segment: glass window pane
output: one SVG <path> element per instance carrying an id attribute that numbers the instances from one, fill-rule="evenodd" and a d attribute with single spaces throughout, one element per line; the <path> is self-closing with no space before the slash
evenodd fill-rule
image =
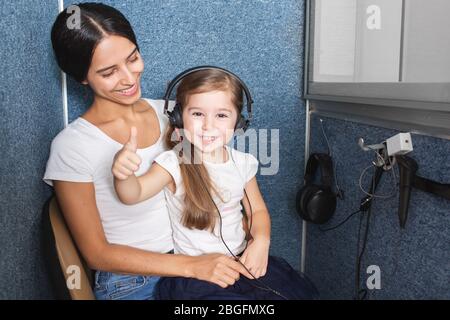
<path id="1" fill-rule="evenodd" d="M 450 9 L 450 0 L 435 0 L 431 1 L 421 0 L 407 0 L 405 3 L 405 23 L 403 77 L 403 81 L 408 82 L 450 82 L 450 41 L 449 37 L 450 27 L 450 21 L 449 17 Z"/>
<path id="2" fill-rule="evenodd" d="M 400 78 L 400 67 L 402 16 L 402 0 L 316 0 L 314 10 L 314 54 L 313 81 L 318 82 L 398 82 Z"/>

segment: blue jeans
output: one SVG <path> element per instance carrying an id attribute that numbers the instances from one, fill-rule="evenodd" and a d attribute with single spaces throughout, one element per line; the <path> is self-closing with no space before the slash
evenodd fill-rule
<path id="1" fill-rule="evenodd" d="M 159 300 L 314 300 L 319 298 L 319 294 L 316 287 L 305 275 L 300 273 L 294 269 L 282 257 L 269 256 L 267 272 L 264 276 L 259 278 L 258 281 L 241 276 L 238 281 L 224 289 L 217 285 L 209 282 L 191 278 L 171 277 L 164 277 L 158 282 L 155 294 L 155 298 Z"/>
<path id="2" fill-rule="evenodd" d="M 97 271 L 95 275 L 94 293 L 97 300 L 154 300 L 154 291 L 156 284 L 160 278 L 159 276 L 150 276 L 128 275 L 112 273 L 111 272 Z"/>

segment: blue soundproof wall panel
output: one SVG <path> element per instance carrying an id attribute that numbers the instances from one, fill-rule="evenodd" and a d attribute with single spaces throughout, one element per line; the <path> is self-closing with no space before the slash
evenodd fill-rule
<path id="1" fill-rule="evenodd" d="M 59 72 L 53 61 L 49 34 L 51 25 L 58 11 L 57 1 L 17 0 L 1 2 L 0 7 L 1 16 L 0 31 L 2 42 L 1 56 L 2 66 L 0 93 L 0 147 L 2 151 L 0 166 L 1 187 L 0 192 L 0 299 L 47 299 L 53 297 L 45 270 L 41 245 L 41 214 L 44 203 L 51 193 L 50 188 L 46 187 L 42 180 L 51 140 L 63 127 Z"/>
<path id="2" fill-rule="evenodd" d="M 397 170 L 395 178 L 390 172 L 384 175 L 376 193 L 383 198 L 375 198 L 369 227 L 368 240 L 361 266 L 360 289 L 367 289 L 367 299 L 450 299 L 450 293 L 450 214 L 450 201 L 416 190 L 412 191 L 408 218 L 405 229 L 400 228 L 397 212 L 399 203 Z M 355 295 L 355 264 L 359 218 L 368 216 L 355 215 L 345 224 L 334 230 L 323 232 L 319 229 L 335 226 L 358 208 L 360 201 L 365 195 L 358 186 L 361 172 L 374 160 L 374 152 L 365 152 L 356 144 L 360 136 L 369 144 L 379 143 L 396 134 L 398 131 L 330 118 L 323 118 L 324 129 L 328 136 L 332 155 L 336 167 L 338 185 L 345 191 L 345 200 L 338 200 L 336 213 L 328 224 L 320 226 L 308 224 L 306 270 L 320 289 L 323 298 L 332 299 L 352 299 Z M 414 151 L 408 155 L 417 161 L 419 166 L 418 175 L 443 183 L 450 183 L 450 141 L 421 135 L 413 134 L 412 139 Z M 323 135 L 318 116 L 312 116 L 310 152 L 327 152 L 327 145 Z M 369 290 L 366 283 L 370 276 L 374 275 L 373 271 L 367 272 L 369 266 L 379 266 L 381 288 Z M 368 190 L 373 170 L 369 169 L 363 177 L 361 183 L 364 189 Z"/>

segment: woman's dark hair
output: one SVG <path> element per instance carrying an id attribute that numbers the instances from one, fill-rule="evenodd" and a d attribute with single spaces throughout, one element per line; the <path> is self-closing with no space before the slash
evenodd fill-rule
<path id="1" fill-rule="evenodd" d="M 129 22 L 121 12 L 114 8 L 100 3 L 81 3 L 75 5 L 79 10 L 79 24 L 71 26 L 70 21 L 73 21 L 75 13 L 66 9 L 58 15 L 53 25 L 51 33 L 51 41 L 58 65 L 63 71 L 75 79 L 76 81 L 81 82 L 85 80 L 91 63 L 93 54 L 98 44 L 105 36 L 114 35 L 121 36 L 128 39 L 139 49 L 134 32 Z"/>

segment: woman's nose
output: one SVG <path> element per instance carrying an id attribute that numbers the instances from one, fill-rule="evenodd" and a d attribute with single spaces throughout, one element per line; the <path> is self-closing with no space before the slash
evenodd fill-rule
<path id="1" fill-rule="evenodd" d="M 131 84 L 135 84 L 134 83 L 135 80 L 132 72 L 128 67 L 124 67 L 122 70 L 122 79 L 121 79 L 123 83 L 127 85 Z"/>

